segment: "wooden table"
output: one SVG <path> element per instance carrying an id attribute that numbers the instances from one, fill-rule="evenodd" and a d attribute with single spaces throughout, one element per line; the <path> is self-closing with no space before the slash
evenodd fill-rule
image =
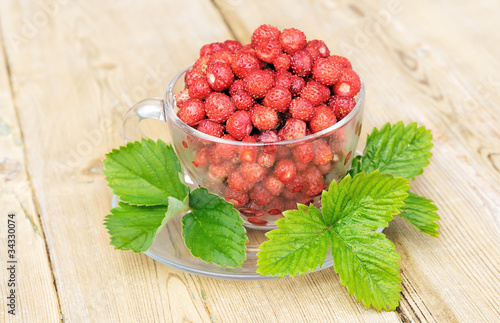
<path id="1" fill-rule="evenodd" d="M 400 322 L 500 322 L 500 64 L 499 1 L 433 1 L 403 2 L 399 0 L 353 1 L 269 1 L 231 0 L 137 1 L 1 0 L 0 5 L 0 222 L 0 322 L 177 322 L 181 321 L 206 322 Z M 331 268 L 299 278 L 268 281 L 227 281 L 195 276 L 162 265 L 141 254 L 113 250 L 102 222 L 111 207 L 111 194 L 103 177 L 103 154 L 123 143 L 119 132 L 123 115 L 131 104 L 148 96 L 161 96 L 172 75 L 194 60 L 202 44 L 233 38 L 248 44 L 252 30 L 263 23 L 302 29 L 309 38 L 324 39 L 332 51 L 350 58 L 368 86 L 362 138 L 374 127 L 388 122 L 415 121 L 431 129 L 435 139 L 431 163 L 412 185 L 414 191 L 434 199 L 439 209 L 440 238 L 436 239 L 418 232 L 402 219 L 396 219 L 385 232 L 402 256 L 402 298 L 397 312 L 379 312 L 366 308 L 350 297 Z M 7 314 L 7 214 L 16 214 L 16 317 Z"/>

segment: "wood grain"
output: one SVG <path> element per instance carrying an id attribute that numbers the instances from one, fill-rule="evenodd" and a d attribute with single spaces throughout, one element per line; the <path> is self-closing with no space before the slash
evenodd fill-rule
<path id="1" fill-rule="evenodd" d="M 490 0 L 486 6 L 470 8 L 464 1 L 450 9 L 448 4 L 428 1 L 416 3 L 393 1 L 345 1 L 337 4 L 332 1 L 308 1 L 293 6 L 287 1 L 239 1 L 236 5 L 228 6 L 225 0 L 216 1 L 238 39 L 249 41 L 251 30 L 263 23 L 270 23 L 282 28 L 296 26 L 312 38 L 325 39 L 333 52 L 348 56 L 367 84 L 367 96 L 364 129 L 365 134 L 373 127 L 400 120 L 407 122 L 416 121 L 432 130 L 435 140 L 431 165 L 426 168 L 424 175 L 412 183 L 412 190 L 435 200 L 440 210 L 440 239 L 434 239 L 417 232 L 400 218 L 387 229 L 387 236 L 393 240 L 402 256 L 403 280 L 403 296 L 398 313 L 402 321 L 474 321 L 495 321 L 500 317 L 498 296 L 500 289 L 500 230 L 499 225 L 500 199 L 498 163 L 500 110 L 498 73 L 500 69 L 494 53 L 499 51 L 497 30 L 500 24 L 489 13 L 500 5 Z M 362 316 L 371 312 L 360 309 Z"/>
<path id="2" fill-rule="evenodd" d="M 3 40 L 0 34 L 0 213 L 0 260 L 2 271 L 0 285 L 1 304 L 0 317 L 0 322 L 33 322 L 37 321 L 52 322 L 58 321 L 60 317 L 60 311 L 49 259 L 45 243 L 44 233 L 39 220 L 25 163 L 24 145 L 13 103 L 8 70 L 3 51 Z M 8 228 L 8 214 L 16 215 L 11 220 L 15 221 L 14 233 L 15 237 L 10 236 Z M 14 290 L 15 300 L 15 316 L 8 313 L 12 308 L 7 306 L 10 302 L 11 290 Z M 8 245 L 12 244 L 10 240 L 14 240 L 15 248 L 15 258 L 11 259 L 8 252 Z M 7 270 L 12 264 L 15 268 L 14 277 Z M 17 261 L 10 264 L 6 261 Z"/>

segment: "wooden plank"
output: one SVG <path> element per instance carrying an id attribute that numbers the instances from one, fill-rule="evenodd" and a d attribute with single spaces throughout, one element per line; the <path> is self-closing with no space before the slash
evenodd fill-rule
<path id="1" fill-rule="evenodd" d="M 231 37 L 211 2 L 190 0 L 181 2 L 147 1 L 87 1 L 78 3 L 58 0 L 43 2 L 9 0 L 1 2 L 0 9 L 13 83 L 16 104 L 24 133 L 29 169 L 40 206 L 40 213 L 53 266 L 64 319 L 69 322 L 147 322 L 210 321 L 210 313 L 204 301 L 199 282 L 192 276 L 159 264 L 144 255 L 115 251 L 109 244 L 109 237 L 102 223 L 111 206 L 111 193 L 104 180 L 102 161 L 105 153 L 123 143 L 120 132 L 123 114 L 133 102 L 149 96 L 161 96 L 171 77 L 195 59 L 203 43 Z M 30 307 L 31 314 L 37 312 L 37 307 Z"/>
<path id="2" fill-rule="evenodd" d="M 423 175 L 411 184 L 413 191 L 433 198 L 440 209 L 441 237 L 437 239 L 424 236 L 398 218 L 386 232 L 395 243 L 402 256 L 403 280 L 403 297 L 398 313 L 402 321 L 471 321 L 475 320 L 492 321 L 499 318 L 499 300 L 491 295 L 498 295 L 500 288 L 499 217 L 500 213 L 499 166 L 499 138 L 498 125 L 500 121 L 498 61 L 494 54 L 499 52 L 498 37 L 499 21 L 491 16 L 491 12 L 500 10 L 499 4 L 493 1 L 483 6 L 427 1 L 412 4 L 398 1 L 363 1 L 359 2 L 305 1 L 296 4 L 285 1 L 215 1 L 235 35 L 244 42 L 249 41 L 252 30 L 261 24 L 268 23 L 284 28 L 295 27 L 301 29 L 311 38 L 324 39 L 334 53 L 348 56 L 367 84 L 367 95 L 363 134 L 388 121 L 415 121 L 431 129 L 435 137 L 432 162 Z M 326 270 L 315 286 L 337 283 L 336 275 Z M 373 313 L 360 307 L 350 315 L 356 315 L 356 319 L 363 320 Z M 332 313 L 347 305 L 344 301 L 329 305 Z M 284 281 L 275 286 L 277 294 L 286 295 Z M 300 289 L 306 299 L 313 299 L 308 287 Z M 313 315 L 313 311 L 300 306 L 301 314 Z M 339 286 L 327 292 L 346 293 Z M 274 312 L 284 313 L 288 308 L 281 309 L 273 308 Z M 396 319 L 384 313 L 376 317 Z M 230 293 L 219 289 L 218 294 Z"/>
<path id="3" fill-rule="evenodd" d="M 13 103 L 8 71 L 3 50 L 3 40 L 0 32 L 0 207 L 0 261 L 2 269 L 0 285 L 0 293 L 2 299 L 0 313 L 0 322 L 55 322 L 59 320 L 60 314 L 58 299 L 53 280 L 51 267 L 45 243 L 44 231 L 40 224 L 29 179 L 26 169 L 23 140 Z M 7 253 L 13 243 L 15 253 Z M 8 218 L 8 214 L 14 214 L 13 218 Z M 10 227 L 7 220 L 11 220 Z"/>

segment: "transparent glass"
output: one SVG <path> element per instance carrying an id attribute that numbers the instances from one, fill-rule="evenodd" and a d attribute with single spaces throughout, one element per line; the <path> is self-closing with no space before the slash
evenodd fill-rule
<path id="1" fill-rule="evenodd" d="M 189 66 L 173 78 L 168 87 L 164 99 L 156 98 L 145 99 L 132 107 L 125 117 L 123 127 L 123 137 L 128 141 L 139 140 L 145 136 L 139 128 L 140 121 L 149 118 L 164 120 L 172 144 L 182 165 L 186 181 L 193 189 L 202 185 L 225 199 L 229 184 L 241 171 L 243 164 L 251 162 L 263 167 L 265 171 L 256 175 L 259 180 L 254 183 L 248 182 L 243 191 L 244 199 L 229 199 L 239 211 L 244 221 L 249 239 L 247 246 L 247 259 L 241 268 L 220 267 L 193 257 L 185 246 L 181 234 L 181 214 L 173 218 L 157 237 L 152 246 L 146 253 L 150 257 L 173 267 L 196 274 L 227 279 L 265 279 L 271 277 L 263 277 L 256 273 L 256 256 L 259 244 L 266 240 L 264 232 L 276 228 L 275 221 L 281 217 L 283 211 L 297 207 L 296 203 L 313 203 L 319 207 L 321 191 L 333 181 L 342 178 L 350 168 L 356 149 L 361 131 L 365 89 L 363 84 L 356 98 L 357 104 L 351 113 L 334 125 L 320 132 L 294 140 L 266 143 L 258 142 L 254 143 L 226 140 L 207 135 L 187 125 L 177 117 L 176 95 L 185 88 L 184 77 Z M 293 181 L 283 183 L 281 190 L 276 190 L 272 196 L 258 194 L 258 187 L 271 177 L 279 177 L 274 166 L 284 160 L 293 161 L 296 175 Z M 319 269 L 332 266 L 331 255 Z M 246 156 L 241 160 L 244 151 Z"/>

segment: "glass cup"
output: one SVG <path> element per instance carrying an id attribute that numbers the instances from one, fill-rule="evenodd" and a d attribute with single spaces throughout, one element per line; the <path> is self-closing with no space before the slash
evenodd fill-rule
<path id="1" fill-rule="evenodd" d="M 214 137 L 201 132 L 187 125 L 177 117 L 176 95 L 185 88 L 184 77 L 189 66 L 174 77 L 166 91 L 165 98 L 149 98 L 139 102 L 130 109 L 125 117 L 123 127 L 123 136 L 127 141 L 139 140 L 145 137 L 139 127 L 139 122 L 147 118 L 158 119 L 165 122 L 165 128 L 168 132 L 183 169 L 186 183 L 193 188 L 201 186 L 233 203 L 242 217 L 247 228 L 270 230 L 276 228 L 275 221 L 283 216 L 283 211 L 296 208 L 297 203 L 320 205 L 321 192 L 334 180 L 340 180 L 350 168 L 356 149 L 361 131 L 365 89 L 363 84 L 356 98 L 357 104 L 350 114 L 334 125 L 319 132 L 294 140 L 267 142 L 250 142 L 232 141 Z"/>

